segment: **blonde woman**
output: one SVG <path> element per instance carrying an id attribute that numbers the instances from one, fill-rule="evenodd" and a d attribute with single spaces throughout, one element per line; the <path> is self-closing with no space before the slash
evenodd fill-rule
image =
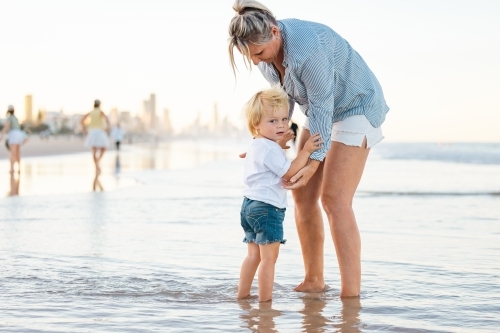
<path id="1" fill-rule="evenodd" d="M 16 162 L 18 165 L 18 173 L 20 170 L 20 146 L 26 141 L 27 137 L 25 132 L 21 130 L 19 122 L 17 118 L 14 114 L 14 108 L 12 105 L 8 105 L 7 118 L 1 133 L 0 134 L 0 141 L 3 140 L 3 137 L 7 132 L 8 134 L 7 142 L 9 151 L 11 168 L 10 166 L 10 173 L 14 172 Z"/>
<path id="2" fill-rule="evenodd" d="M 85 115 L 81 120 L 82 127 L 87 134 L 85 146 L 92 149 L 93 158 L 95 165 L 96 173 L 100 173 L 100 168 L 99 163 L 104 154 L 109 144 L 107 132 L 109 132 L 110 124 L 108 118 L 100 108 L 100 101 L 95 99 L 94 105 L 94 109 Z M 87 119 L 91 119 L 88 125 L 88 129 L 85 129 Z"/>
<path id="3" fill-rule="evenodd" d="M 323 147 L 311 155 L 308 164 L 294 175 L 284 187 L 293 190 L 296 224 L 300 240 L 305 269 L 305 278 L 294 290 L 305 292 L 317 292 L 325 290 L 323 249 L 324 243 L 324 231 L 321 206 L 327 215 L 339 265 L 341 281 L 341 297 L 359 296 L 361 286 L 361 240 L 352 206 L 353 198 L 361 177 L 371 147 L 383 139 L 381 127 L 388 109 L 380 86 L 375 76 L 361 57 L 345 40 L 329 27 L 323 24 L 295 19 L 277 20 L 269 9 L 257 1 L 237 0 L 232 7 L 236 12 L 229 25 L 229 55 L 232 68 L 236 70 L 234 48 L 243 55 L 247 67 L 254 63 L 270 84 L 280 84 L 290 97 L 290 118 L 296 102 L 307 117 L 299 138 L 299 152 L 312 133 L 320 133 L 324 143 Z"/>

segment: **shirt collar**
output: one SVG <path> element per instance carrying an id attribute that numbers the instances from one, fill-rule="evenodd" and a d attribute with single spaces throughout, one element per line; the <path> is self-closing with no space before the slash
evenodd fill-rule
<path id="1" fill-rule="evenodd" d="M 282 36 L 283 44 L 283 52 L 284 58 L 283 63 L 282 63 L 285 68 L 288 67 L 289 61 L 288 62 L 288 57 L 287 44 L 288 46 L 287 39 L 286 30 L 284 24 L 280 21 L 278 21 L 278 26 L 280 30 Z"/>

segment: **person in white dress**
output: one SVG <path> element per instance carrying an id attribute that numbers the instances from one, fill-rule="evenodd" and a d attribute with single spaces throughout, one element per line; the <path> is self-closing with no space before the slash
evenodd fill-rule
<path id="1" fill-rule="evenodd" d="M 110 126 L 109 120 L 105 114 L 100 108 L 101 104 L 99 100 L 95 100 L 94 105 L 94 109 L 85 115 L 81 120 L 81 124 L 87 134 L 85 142 L 85 146 L 92 149 L 93 159 L 95 164 L 96 172 L 97 173 L 101 172 L 99 163 L 109 145 L 108 133 Z M 87 119 L 90 119 L 87 128 L 86 125 Z"/>
<path id="2" fill-rule="evenodd" d="M 7 119 L 2 130 L 0 134 L 0 142 L 4 136 L 7 132 L 8 134 L 7 142 L 10 154 L 10 161 L 11 165 L 10 172 L 13 173 L 15 168 L 15 164 L 18 163 L 18 173 L 20 169 L 20 147 L 27 140 L 27 136 L 25 132 L 21 130 L 19 122 L 17 118 L 14 114 L 14 107 L 9 104 L 7 114 Z"/>

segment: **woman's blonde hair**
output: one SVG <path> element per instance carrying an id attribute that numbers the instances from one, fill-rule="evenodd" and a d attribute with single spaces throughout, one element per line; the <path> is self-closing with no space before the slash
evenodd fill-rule
<path id="1" fill-rule="evenodd" d="M 289 108 L 289 99 L 287 94 L 278 84 L 268 89 L 260 91 L 253 95 L 249 101 L 244 105 L 244 112 L 247 122 L 247 126 L 251 134 L 254 136 L 258 135 L 256 128 L 260 122 L 264 114 L 270 111 L 274 114 L 278 109 L 285 108 L 288 112 Z"/>
<path id="2" fill-rule="evenodd" d="M 273 14 L 267 7 L 255 0 L 235 0 L 232 8 L 237 12 L 232 19 L 229 26 L 229 43 L 228 47 L 230 62 L 234 75 L 236 75 L 236 64 L 234 58 L 234 48 L 237 48 L 244 57 L 245 66 L 251 69 L 251 62 L 250 53 L 248 48 L 248 44 L 262 45 L 270 41 L 273 36 L 271 30 L 271 26 L 277 26 L 277 21 Z"/>

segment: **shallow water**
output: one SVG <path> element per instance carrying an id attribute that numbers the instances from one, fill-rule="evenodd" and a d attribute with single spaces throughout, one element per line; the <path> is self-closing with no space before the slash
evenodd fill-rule
<path id="1" fill-rule="evenodd" d="M 285 222 L 286 245 L 282 246 L 276 269 L 275 290 L 272 304 L 259 304 L 256 300 L 236 301 L 235 296 L 240 264 L 246 252 L 238 217 L 241 200 L 242 161 L 237 158 L 243 143 L 211 142 L 175 142 L 159 147 L 129 147 L 121 153 L 121 171 L 115 175 L 113 151 L 103 162 L 102 182 L 119 180 L 120 185 L 104 187 L 104 191 L 92 192 L 91 160 L 86 165 L 87 154 L 26 160 L 25 164 L 57 171 L 64 181 L 58 182 L 56 172 L 21 174 L 20 196 L 0 199 L 0 330 L 7 332 L 200 332 L 497 332 L 500 325 L 500 194 L 500 165 L 489 163 L 459 163 L 438 158 L 388 157 L 385 152 L 409 147 L 383 143 L 373 149 L 354 204 L 363 243 L 363 269 L 362 294 L 359 299 L 340 300 L 338 268 L 332 243 L 328 237 L 325 246 L 325 273 L 330 290 L 321 294 L 296 293 L 291 290 L 301 280 L 303 272 L 299 244 L 293 221 L 293 201 L 290 196 Z M 52 187 L 39 187 L 40 182 L 52 183 Z"/>

